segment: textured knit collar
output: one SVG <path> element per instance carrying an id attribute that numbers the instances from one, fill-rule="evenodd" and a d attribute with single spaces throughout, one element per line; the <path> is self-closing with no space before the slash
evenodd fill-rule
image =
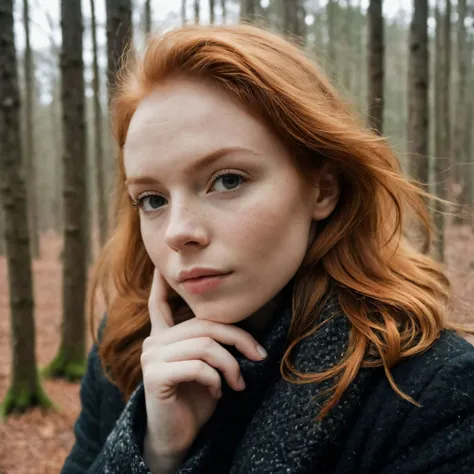
<path id="1" fill-rule="evenodd" d="M 264 474 L 313 473 L 324 470 L 330 460 L 334 461 L 334 448 L 346 434 L 358 413 L 362 402 L 383 374 L 376 370 L 361 369 L 341 400 L 321 422 L 315 420 L 325 399 L 322 393 L 333 385 L 333 380 L 309 384 L 294 384 L 281 378 L 279 367 L 287 342 L 286 338 L 291 320 L 291 311 L 285 306 L 260 341 L 268 351 L 269 357 L 261 362 L 252 362 L 237 354 L 242 373 L 248 388 L 242 392 L 235 392 L 224 385 L 223 389 L 224 395 L 220 401 L 213 416 L 200 432 L 185 461 L 176 474 L 224 473 L 239 474 Z M 292 352 L 291 363 L 299 372 L 312 373 L 325 371 L 340 362 L 349 342 L 350 324 L 340 309 L 336 297 L 327 301 L 320 314 L 321 320 L 328 321 L 319 330 L 299 343 Z M 107 458 L 115 460 L 113 464 L 120 465 L 136 453 L 137 466 L 143 466 L 143 461 L 139 455 L 142 438 L 135 427 L 138 419 L 144 421 L 144 393 L 142 384 L 132 396 L 107 442 Z"/>

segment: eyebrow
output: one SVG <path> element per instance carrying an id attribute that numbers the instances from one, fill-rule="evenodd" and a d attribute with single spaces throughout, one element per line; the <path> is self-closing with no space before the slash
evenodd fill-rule
<path id="1" fill-rule="evenodd" d="M 257 151 L 242 147 L 224 147 L 213 151 L 201 157 L 185 167 L 183 171 L 189 173 L 201 167 L 205 167 L 209 166 L 223 157 L 235 153 L 244 153 L 258 155 Z M 143 185 L 161 185 L 160 181 L 155 178 L 148 176 L 137 176 L 135 177 L 130 177 L 125 180 L 125 184 L 128 186 L 135 184 L 136 185 L 142 184 Z"/>

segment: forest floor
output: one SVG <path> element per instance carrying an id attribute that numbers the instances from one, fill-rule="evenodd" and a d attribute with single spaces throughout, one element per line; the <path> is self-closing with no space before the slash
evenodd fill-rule
<path id="1" fill-rule="evenodd" d="M 79 384 L 59 381 L 44 381 L 44 390 L 59 408 L 60 412 L 43 413 L 36 408 L 25 414 L 12 416 L 4 421 L 0 421 L 0 474 L 49 474 L 58 473 L 74 441 L 72 428 L 80 409 L 79 396 Z M 61 321 L 61 267 L 59 257 L 61 249 L 61 241 L 59 237 L 50 234 L 41 237 L 42 259 L 34 261 L 33 268 L 34 272 L 37 360 L 40 367 L 46 365 L 55 355 L 58 347 Z M 474 322 L 474 268 L 471 263 L 474 259 L 474 237 L 470 228 L 450 228 L 447 233 L 447 270 L 452 282 L 454 295 L 452 313 L 452 318 L 461 322 Z M 0 402 L 4 398 L 10 382 L 11 358 L 9 305 L 6 261 L 5 257 L 0 257 Z"/>

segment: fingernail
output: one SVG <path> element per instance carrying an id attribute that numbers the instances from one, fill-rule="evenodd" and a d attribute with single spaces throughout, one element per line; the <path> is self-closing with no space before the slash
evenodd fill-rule
<path id="1" fill-rule="evenodd" d="M 245 382 L 241 374 L 238 382 L 238 386 L 240 390 L 244 390 L 246 386 Z"/>
<path id="2" fill-rule="evenodd" d="M 262 358 L 262 359 L 266 358 L 268 354 L 267 353 L 264 347 L 260 345 L 257 345 L 257 351 Z"/>

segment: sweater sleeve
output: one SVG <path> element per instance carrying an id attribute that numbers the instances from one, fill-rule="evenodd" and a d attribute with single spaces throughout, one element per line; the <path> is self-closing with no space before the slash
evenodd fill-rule
<path id="1" fill-rule="evenodd" d="M 100 440 L 100 391 L 98 390 L 97 369 L 97 365 L 100 364 L 97 347 L 95 344 L 90 351 L 88 357 L 86 373 L 82 379 L 80 391 L 81 411 L 74 425 L 75 443 L 62 468 L 61 474 L 74 474 L 85 473 L 97 457 L 102 448 Z"/>
<path id="2" fill-rule="evenodd" d="M 403 427 L 391 435 L 398 440 L 398 450 L 390 456 L 381 472 L 383 474 L 409 474 L 413 473 L 440 474 L 470 474 L 474 472 L 474 351 L 469 351 L 445 364 L 434 376 L 418 401 L 422 404 L 422 408 L 415 408 Z"/>
<path id="3" fill-rule="evenodd" d="M 146 413 L 143 384 L 139 386 L 132 395 L 104 443 L 101 439 L 101 409 L 102 393 L 104 385 L 100 380 L 103 376 L 97 346 L 94 344 L 88 356 L 87 369 L 81 383 L 80 395 L 81 405 L 81 411 L 74 427 L 75 443 L 62 468 L 61 474 L 97 474 L 106 472 L 110 474 L 121 474 L 125 472 L 131 474 L 150 474 L 141 455 L 146 424 Z"/>

